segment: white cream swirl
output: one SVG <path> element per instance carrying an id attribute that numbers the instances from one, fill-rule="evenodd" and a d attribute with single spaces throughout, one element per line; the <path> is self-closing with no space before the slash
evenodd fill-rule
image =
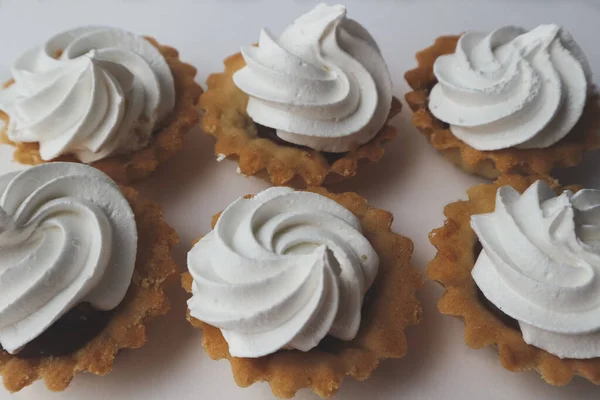
<path id="1" fill-rule="evenodd" d="M 574 194 L 567 190 L 558 196 L 544 181 L 537 181 L 521 195 L 511 187 L 502 187 L 497 191 L 496 208 L 493 213 L 472 216 L 472 226 L 484 248 L 471 274 L 485 296 L 503 312 L 518 321 L 525 341 L 562 358 L 576 358 L 580 359 L 600 357 L 600 190 L 582 190 Z"/>
<path id="2" fill-rule="evenodd" d="M 23 171 L 0 176 L 0 343 L 6 351 L 13 353 L 42 333 L 70 309 L 82 302 L 88 302 L 97 310 L 111 310 L 121 302 L 131 281 L 137 250 L 137 228 L 132 210 L 116 184 L 105 175 L 92 167 L 74 163 L 47 163 Z"/>
<path id="3" fill-rule="evenodd" d="M 456 137 L 478 150 L 496 150 L 514 147 L 525 149 L 530 148 L 545 148 L 561 140 L 571 131 L 581 117 L 591 88 L 591 70 L 584 54 L 568 32 L 556 25 L 542 25 L 528 32 L 518 27 L 505 27 L 488 34 L 477 32 L 466 33 L 460 38 L 455 53 L 439 57 L 434 64 L 434 72 L 438 82 L 430 94 L 429 109 L 437 118 L 449 124 L 452 132 Z"/>
<path id="4" fill-rule="evenodd" d="M 188 304 L 192 316 L 220 329 L 229 346 L 229 352 L 236 357 L 260 357 L 284 348 L 307 351 L 316 346 L 328 334 L 343 340 L 352 340 L 357 333 L 360 325 L 363 297 L 375 278 L 379 263 L 378 256 L 367 239 L 362 234 L 359 220 L 349 211 L 334 201 L 318 194 L 295 191 L 289 188 L 270 188 L 249 199 L 242 198 L 234 202 L 222 213 L 214 230 L 198 242 L 188 254 L 188 268 L 193 278 L 192 295 Z"/>
<path id="5" fill-rule="evenodd" d="M 175 101 L 174 81 L 169 66 L 159 50 L 144 38 L 116 28 L 91 26 L 73 29 L 56 35 L 48 40 L 45 44 L 26 53 L 16 60 L 12 69 L 15 82 L 8 90 L 0 93 L 0 106 L 10 117 L 8 135 L 11 140 L 17 142 L 39 142 L 41 159 L 50 160 L 65 154 L 73 154 L 82 162 L 92 162 L 109 156 L 137 150 L 147 145 L 154 130 L 174 107 Z"/>
<path id="6" fill-rule="evenodd" d="M 327 152 L 345 152 L 372 139 L 385 124 L 391 107 L 392 95 L 392 83 L 386 64 L 375 41 L 365 28 L 355 21 L 346 18 L 346 9 L 343 5 L 329 6 L 320 3 L 311 11 L 297 19 L 277 38 L 264 28 L 261 32 L 258 47 L 250 46 L 242 48 L 242 53 L 247 65 L 234 74 L 235 85 L 250 96 L 247 108 L 248 114 L 255 122 L 276 129 L 279 137 L 288 142 Z"/>

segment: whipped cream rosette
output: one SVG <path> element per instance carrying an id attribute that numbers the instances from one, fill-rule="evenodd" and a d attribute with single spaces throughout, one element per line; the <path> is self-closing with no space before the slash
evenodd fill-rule
<path id="1" fill-rule="evenodd" d="M 496 346 L 502 366 L 511 371 L 537 370 L 547 383 L 558 386 L 567 385 L 577 374 L 596 384 L 600 384 L 600 300 L 599 296 L 600 246 L 600 190 L 561 187 L 556 180 L 547 177 L 504 175 L 492 184 L 476 185 L 468 190 L 468 199 L 449 204 L 443 209 L 446 220 L 443 226 L 431 232 L 430 239 L 438 253 L 425 269 L 429 278 L 440 283 L 446 290 L 437 306 L 442 314 L 458 317 L 465 322 L 465 343 L 476 350 L 486 346 Z"/>
<path id="2" fill-rule="evenodd" d="M 238 159 L 241 173 L 248 176 L 258 175 L 269 179 L 275 185 L 291 185 L 302 188 L 336 182 L 355 176 L 360 161 L 377 162 L 384 156 L 383 144 L 396 136 L 396 131 L 388 121 L 400 112 L 401 104 L 393 95 L 391 78 L 381 51 L 371 34 L 358 22 L 347 17 L 346 7 L 341 5 L 331 6 L 321 3 L 294 21 L 278 36 L 265 29 L 261 30 L 256 46 L 249 45 L 242 47 L 241 52 L 225 59 L 225 72 L 210 75 L 207 81 L 208 91 L 200 98 L 200 106 L 205 112 L 201 125 L 205 132 L 216 137 L 215 153 L 220 156 Z"/>
<path id="3" fill-rule="evenodd" d="M 288 188 L 270 188 L 249 199 L 238 199 L 222 213 L 213 231 L 199 241 L 189 253 L 188 268 L 193 279 L 192 296 L 188 303 L 191 316 L 219 328 L 228 344 L 230 355 L 238 357 L 261 357 L 286 347 L 307 351 L 315 347 L 328 334 L 343 340 L 353 340 L 360 325 L 363 297 L 375 278 L 379 262 L 377 254 L 361 232 L 360 222 L 352 213 L 334 201 L 314 193 L 298 192 Z"/>
<path id="4" fill-rule="evenodd" d="M 182 137 L 199 121 L 199 113 L 196 106 L 202 90 L 195 81 L 196 69 L 180 60 L 176 49 L 159 44 L 154 38 L 140 36 L 117 28 L 101 26 L 84 26 L 61 32 L 49 38 L 45 43 L 22 54 L 12 65 L 12 78 L 0 89 L 0 141 L 15 146 L 14 159 L 19 163 L 33 165 L 51 161 L 77 161 L 92 165 L 108 175 L 117 182 L 126 184 L 147 176 L 182 147 Z"/>
<path id="5" fill-rule="evenodd" d="M 147 145 L 153 132 L 172 110 L 175 104 L 175 91 L 174 80 L 169 66 L 159 50 L 144 38 L 117 28 L 91 26 L 72 29 L 55 35 L 40 47 L 27 52 L 15 61 L 12 71 L 15 82 L 0 98 L 0 107 L 11 117 L 7 135 L 13 142 L 38 142 L 41 159 L 48 161 L 65 154 L 72 154 L 83 162 L 88 163 L 114 155 L 135 151 Z"/>
<path id="6" fill-rule="evenodd" d="M 600 357 L 600 218 L 600 191 L 587 189 L 575 193 L 564 191 L 559 197 L 544 181 L 537 181 L 522 194 L 507 186 L 499 188 L 494 213 L 472 216 L 472 226 L 483 247 L 472 273 L 475 281 L 485 297 L 506 314 L 518 321 L 525 341 L 562 358 L 589 358 Z"/>
<path id="7" fill-rule="evenodd" d="M 121 302 L 131 281 L 137 250 L 137 231 L 134 215 L 129 204 L 116 184 L 100 171 L 80 164 L 68 163 L 50 163 L 20 172 L 11 173 L 0 177 L 0 343 L 5 350 L 12 354 L 41 334 L 70 309 L 82 302 L 88 302 L 97 310 L 111 310 Z"/>
<path id="8" fill-rule="evenodd" d="M 146 340 L 144 323 L 148 318 L 164 314 L 170 308 L 162 287 L 163 282 L 175 272 L 170 250 L 177 240 L 177 234 L 162 221 L 160 208 L 156 204 L 140 199 L 133 189 L 119 186 L 105 174 L 93 167 L 78 163 L 52 162 L 0 176 L 0 373 L 8 391 L 17 391 L 39 379 L 45 379 L 48 387 L 55 391 L 64 390 L 77 371 L 86 371 L 102 375 L 110 371 L 115 356 L 120 349 L 141 347 Z"/>
<path id="9" fill-rule="evenodd" d="M 233 75 L 235 84 L 249 96 L 247 112 L 255 122 L 277 130 L 277 136 L 288 142 L 327 152 L 345 152 L 372 139 L 387 122 L 392 100 L 392 83 L 386 64 L 375 41 L 365 28 L 355 21 L 346 17 L 346 9 L 343 5 L 328 6 L 322 3 L 293 22 L 278 38 L 265 29 L 261 31 L 258 46 L 243 47 L 241 52 L 247 65 Z"/>
<path id="10" fill-rule="evenodd" d="M 385 358 L 401 358 L 406 352 L 405 327 L 419 322 L 421 311 L 415 292 L 422 284 L 421 276 L 410 264 L 413 247 L 411 240 L 391 232 L 392 214 L 370 207 L 364 199 L 354 193 L 332 194 L 321 188 L 298 191 L 283 187 L 273 187 L 257 194 L 236 200 L 214 219 L 213 230 L 197 241 L 188 254 L 188 271 L 182 275 L 182 287 L 192 295 L 188 302 L 188 319 L 192 325 L 203 330 L 203 346 L 212 359 L 228 358 L 236 380 L 243 387 L 257 381 L 268 381 L 274 393 L 281 397 L 292 397 L 300 388 L 310 388 L 324 398 L 336 393 L 346 375 L 364 381 Z"/>
<path id="11" fill-rule="evenodd" d="M 505 27 L 488 34 L 477 32 L 466 33 L 459 40 L 454 54 L 439 57 L 434 64 L 434 73 L 439 83 L 431 90 L 429 106 L 432 113 L 439 119 L 449 124 L 452 134 L 478 150 L 497 150 L 515 146 L 521 148 L 545 148 L 564 138 L 574 127 L 582 115 L 591 86 L 591 71 L 587 59 L 570 34 L 558 25 L 542 25 L 530 31 L 515 27 Z"/>
<path id="12" fill-rule="evenodd" d="M 598 94 L 593 84 L 591 68 L 583 51 L 566 29 L 556 24 L 545 24 L 530 30 L 512 26 L 503 27 L 490 33 L 468 32 L 460 36 L 439 37 L 434 45 L 417 53 L 419 67 L 406 73 L 405 77 L 413 90 L 405 96 L 414 113 L 413 123 L 446 158 L 466 171 L 492 179 L 504 174 L 547 175 L 556 167 L 570 167 L 578 164 L 585 152 L 599 147 L 600 120 L 597 116 L 600 109 Z"/>

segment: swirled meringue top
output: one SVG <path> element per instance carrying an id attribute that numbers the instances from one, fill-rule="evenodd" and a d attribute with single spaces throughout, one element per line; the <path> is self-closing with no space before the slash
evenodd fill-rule
<path id="1" fill-rule="evenodd" d="M 114 309 L 123 299 L 131 281 L 137 250 L 137 228 L 132 210 L 116 184 L 105 175 L 94 168 L 75 163 L 49 163 L 0 177 L 0 343 L 6 351 L 13 353 L 42 333 L 70 309 L 82 302 L 88 302 L 98 310 Z"/>
<path id="2" fill-rule="evenodd" d="M 460 39 L 455 53 L 439 57 L 434 64 L 434 72 L 438 82 L 431 92 L 429 106 L 431 112 L 439 119 L 449 124 L 452 132 L 456 137 L 478 150 L 498 150 L 512 147 L 523 148 L 545 148 L 564 138 L 573 128 L 581 117 L 591 88 L 591 71 L 585 55 L 569 33 L 559 26 L 550 24 L 540 26 L 528 32 L 518 27 L 504 27 L 489 34 L 477 32 L 466 33 Z"/>
<path id="3" fill-rule="evenodd" d="M 277 38 L 264 28 L 261 32 L 258 47 L 250 46 L 242 48 L 242 53 L 247 65 L 234 75 L 235 84 L 250 96 L 246 111 L 255 122 L 276 129 L 279 137 L 288 142 L 327 152 L 345 152 L 372 139 L 385 124 L 391 107 L 392 95 L 392 83 L 386 64 L 375 41 L 365 28 L 353 20 L 346 18 L 346 9 L 343 5 L 328 6 L 320 3 L 311 11 L 297 19 Z"/>
<path id="4" fill-rule="evenodd" d="M 328 334 L 344 340 L 352 340 L 359 329 L 363 296 L 374 280 L 379 266 L 378 256 L 361 231 L 360 223 L 354 215 L 336 202 L 321 195 L 307 192 L 298 192 L 288 188 L 270 188 L 249 199 L 242 198 L 234 202 L 222 213 L 214 230 L 198 242 L 188 254 L 188 267 L 193 279 L 192 296 L 188 303 L 191 315 L 220 329 L 229 346 L 229 353 L 239 357 L 260 357 L 284 348 L 291 348 L 307 351 L 316 346 Z"/>
<path id="5" fill-rule="evenodd" d="M 521 195 L 511 187 L 502 187 L 497 191 L 496 208 L 493 213 L 472 216 L 472 226 L 484 247 L 471 274 L 485 296 L 503 312 L 518 321 L 525 341 L 562 358 L 592 358 L 600 356 L 600 190 L 582 190 L 574 194 L 567 190 L 559 196 L 543 181 L 538 181 Z"/>
<path id="6" fill-rule="evenodd" d="M 27 52 L 16 60 L 12 68 L 15 83 L 6 91 L 0 92 L 0 108 L 10 116 L 8 135 L 14 142 L 39 142 L 41 159 L 50 160 L 64 154 L 72 154 L 83 162 L 91 162 L 113 155 L 133 151 L 147 145 L 153 131 L 174 107 L 175 101 L 174 81 L 169 66 L 159 50 L 144 38 L 116 28 L 92 26 L 77 28 L 55 35 L 40 47 Z"/>

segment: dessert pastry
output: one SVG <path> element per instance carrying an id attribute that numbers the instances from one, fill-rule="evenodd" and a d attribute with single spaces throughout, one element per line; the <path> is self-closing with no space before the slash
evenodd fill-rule
<path id="1" fill-rule="evenodd" d="M 36 164 L 56 160 L 76 161 L 91 164 L 122 184 L 145 177 L 182 147 L 182 136 L 200 120 L 196 105 L 202 90 L 195 82 L 196 68 L 180 61 L 176 49 L 160 45 L 153 38 L 145 38 L 116 28 L 90 26 L 73 29 L 53 36 L 41 46 L 25 53 L 12 66 L 13 77 L 0 92 L 0 118 L 6 124 L 0 124 L 0 138 L 16 147 L 15 160 L 25 164 Z"/>
<path id="2" fill-rule="evenodd" d="M 528 174 L 547 175 L 556 167 L 577 166 L 585 152 L 600 147 L 600 105 L 598 95 L 592 83 L 590 67 L 584 53 L 566 30 L 556 25 L 542 25 L 530 31 L 514 27 L 505 27 L 489 33 L 469 32 L 459 36 L 439 37 L 433 46 L 417 53 L 418 67 L 406 73 L 405 78 L 413 90 L 405 96 L 414 113 L 413 123 L 447 159 L 468 172 L 492 179 L 502 174 Z"/>
<path id="3" fill-rule="evenodd" d="M 277 186 L 236 201 L 214 220 L 214 230 L 196 243 L 188 255 L 189 273 L 183 274 L 182 285 L 192 296 L 188 303 L 188 318 L 192 325 L 203 330 L 203 346 L 212 359 L 229 358 L 236 382 L 244 388 L 257 381 L 268 381 L 276 396 L 291 397 L 301 388 L 309 388 L 324 398 L 337 392 L 345 375 L 361 380 L 367 379 L 382 359 L 403 357 L 408 349 L 403 329 L 420 321 L 421 307 L 414 293 L 422 284 L 422 277 L 410 263 L 413 250 L 412 241 L 390 231 L 392 216 L 389 212 L 369 207 L 364 199 L 354 193 L 332 194 L 319 187 L 305 192 Z"/>
<path id="4" fill-rule="evenodd" d="M 162 289 L 163 282 L 177 271 L 169 252 L 178 240 L 177 235 L 163 220 L 160 206 L 140 198 L 134 189 L 119 186 L 102 172 L 84 164 L 55 162 L 44 164 L 0 177 L 0 369 L 6 389 L 14 393 L 38 379 L 45 379 L 48 388 L 55 391 L 65 390 L 76 372 L 83 371 L 104 375 L 111 370 L 115 355 L 120 349 L 141 347 L 146 341 L 144 324 L 152 317 L 164 314 L 169 310 L 169 302 Z"/>
<path id="5" fill-rule="evenodd" d="M 447 289 L 438 305 L 441 313 L 462 318 L 465 322 L 465 341 L 472 348 L 496 345 L 503 366 L 512 371 L 537 369 L 545 381 L 553 385 L 566 385 L 576 374 L 600 385 L 600 323 L 598 317 L 598 274 L 600 270 L 600 224 L 597 216 L 600 209 L 600 190 L 563 190 L 553 179 L 507 175 L 492 184 L 475 186 L 469 190 L 469 200 L 453 203 L 445 207 L 446 222 L 443 227 L 432 231 L 430 238 L 438 253 L 427 269 L 427 276 L 441 283 Z"/>
<path id="6" fill-rule="evenodd" d="M 258 46 L 245 46 L 240 53 L 231 56 L 225 60 L 225 72 L 211 75 L 207 81 L 208 90 L 200 98 L 200 106 L 205 112 L 202 122 L 203 130 L 216 138 L 215 150 L 219 160 L 229 157 L 239 159 L 239 173 L 246 175 L 261 175 L 277 185 L 292 185 L 302 187 L 339 181 L 356 175 L 359 161 L 378 162 L 384 155 L 382 144 L 396 137 L 395 129 L 387 122 L 401 110 L 401 103 L 392 96 L 392 82 L 381 52 L 367 30 L 355 21 L 347 18 L 345 6 L 319 4 L 311 11 L 297 19 L 277 38 L 267 30 L 261 30 Z"/>

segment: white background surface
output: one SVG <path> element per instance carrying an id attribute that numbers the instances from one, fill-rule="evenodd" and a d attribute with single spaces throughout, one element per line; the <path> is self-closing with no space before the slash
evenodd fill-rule
<path id="1" fill-rule="evenodd" d="M 198 81 L 203 84 L 209 73 L 221 70 L 223 58 L 257 39 L 260 28 L 268 25 L 277 34 L 290 22 L 315 4 L 313 0 L 219 0 L 208 1 L 158 0 L 0 0 L 0 81 L 10 77 L 10 64 L 18 55 L 56 32 L 83 24 L 107 24 L 154 36 L 161 42 L 179 48 L 182 59 L 198 67 Z M 563 389 L 546 385 L 535 372 L 511 373 L 502 369 L 494 349 L 472 350 L 463 343 L 463 322 L 439 314 L 435 306 L 442 289 L 429 281 L 420 296 L 424 304 L 424 319 L 421 325 L 408 329 L 409 355 L 403 359 L 384 362 L 370 380 L 362 383 L 346 380 L 338 394 L 339 399 L 568 399 L 598 399 L 600 389 L 579 378 Z M 430 44 L 438 35 L 458 33 L 470 29 L 489 30 L 508 24 L 530 27 L 542 23 L 556 22 L 565 25 L 573 34 L 589 57 L 596 77 L 600 77 L 600 0 L 459 0 L 347 0 L 349 15 L 364 24 L 379 42 L 394 79 L 395 95 L 401 98 L 408 89 L 402 74 L 414 66 L 414 53 Z M 191 328 L 184 319 L 186 295 L 174 281 L 170 289 L 173 306 L 169 314 L 150 325 L 148 343 L 143 349 L 122 352 L 118 357 L 113 372 L 105 377 L 78 374 L 67 391 L 59 394 L 49 393 L 40 382 L 12 397 L 0 387 L 0 400 L 11 399 L 258 399 L 273 398 L 268 385 L 260 383 L 244 390 L 234 385 L 228 361 L 213 362 L 202 352 L 200 332 Z M 410 112 L 406 106 L 395 122 L 401 132 L 398 139 L 387 146 L 387 154 L 380 164 L 363 168 L 358 177 L 332 189 L 338 191 L 355 191 L 369 199 L 371 204 L 395 213 L 394 230 L 415 240 L 414 264 L 422 270 L 435 253 L 427 238 L 428 232 L 443 223 L 442 206 L 463 197 L 465 190 L 480 181 L 452 167 L 437 155 L 410 123 Z M 268 187 L 264 181 L 236 176 L 234 162 L 216 163 L 213 154 L 213 140 L 196 129 L 187 138 L 185 150 L 147 181 L 137 186 L 144 194 L 163 204 L 168 220 L 181 235 L 181 243 L 175 254 L 181 268 L 185 268 L 185 255 L 195 237 L 207 232 L 211 216 L 238 197 Z M 587 157 L 582 167 L 559 174 L 564 181 L 599 186 L 597 153 Z M 15 169 L 9 147 L 0 147 L 0 172 Z M 296 398 L 316 399 L 312 393 L 302 390 Z"/>

